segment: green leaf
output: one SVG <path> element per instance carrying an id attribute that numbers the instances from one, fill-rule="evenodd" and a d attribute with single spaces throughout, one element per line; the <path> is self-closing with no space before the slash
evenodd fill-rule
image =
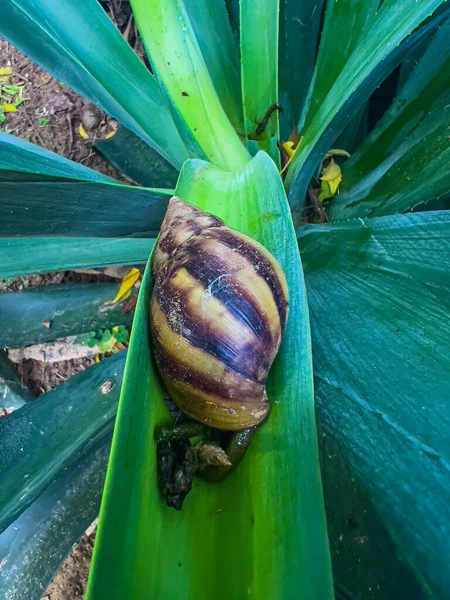
<path id="1" fill-rule="evenodd" d="M 303 139 L 287 173 L 285 182 L 290 192 L 290 202 L 295 208 L 301 205 L 306 187 L 313 172 L 320 164 L 324 154 L 330 148 L 323 145 L 332 143 L 354 113 L 359 108 L 369 95 L 404 57 L 413 44 L 421 41 L 435 25 L 433 21 L 417 30 L 411 38 L 402 43 L 442 2 L 442 0 L 405 0 L 401 2 L 394 0 L 386 0 L 365 30 L 365 35 L 355 47 L 326 97 L 313 116 L 307 129 L 300 131 Z M 442 20 L 440 15 L 436 20 Z"/>
<path id="2" fill-rule="evenodd" d="M 110 446 L 111 434 L 108 433 L 72 463 L 0 536 L 0 556 L 9 558 L 2 566 L 0 581 L 0 596 L 6 600 L 10 598 L 22 598 L 28 600 L 40 600 L 43 592 L 76 542 L 97 516 L 99 507 Z"/>
<path id="3" fill-rule="evenodd" d="M 120 125 L 117 131 L 112 137 L 95 141 L 94 146 L 96 151 L 121 173 L 140 185 L 148 187 L 174 188 L 178 177 L 178 171 L 147 144 L 133 133 Z"/>
<path id="4" fill-rule="evenodd" d="M 141 264 L 146 262 L 154 244 L 154 239 L 94 238 L 23 237 L 21 238 L 0 238 L 0 254 L 2 258 L 0 265 L 0 277 L 3 278 L 28 274 L 80 268 L 124 264 Z"/>
<path id="5" fill-rule="evenodd" d="M 33 399 L 33 395 L 28 389 L 20 380 L 4 351 L 0 351 L 0 408 L 12 409 L 16 409 L 21 407 L 28 401 Z M 2 327 L 4 322 L 2 321 Z"/>
<path id="6" fill-rule="evenodd" d="M 2 199 L 0 206 L 0 236 L 93 236 L 104 237 L 127 236 L 156 237 L 166 210 L 170 190 L 150 190 L 118 184 L 54 180 L 48 181 L 28 181 L 28 175 L 24 181 L 14 181 L 0 182 L 0 195 Z"/>
<path id="7" fill-rule="evenodd" d="M 299 2 L 292 0 L 280 0 L 279 39 L 279 56 L 278 60 L 279 80 L 279 101 L 283 108 L 283 112 L 279 117 L 282 140 L 287 140 L 293 129 L 297 127 L 310 85 L 316 56 L 323 4 L 323 0 L 303 0 Z"/>
<path id="8" fill-rule="evenodd" d="M 311 317 L 316 393 L 321 418 L 340 446 L 352 470 L 362 483 L 391 535 L 401 557 L 415 573 L 427 597 L 444 598 L 449 588 L 450 573 L 447 567 L 447 545 L 450 516 L 449 444 L 450 416 L 448 409 L 448 358 L 450 354 L 448 283 L 450 275 L 450 214 L 446 212 L 430 212 L 352 221 L 320 226 L 305 226 L 299 230 L 300 251 L 304 263 Z"/>
<path id="9" fill-rule="evenodd" d="M 192 155 L 204 158 L 227 170 L 236 170 L 244 167 L 249 160 L 247 152 L 233 128 L 223 109 L 209 73 L 183 0 L 131 0 L 136 22 L 155 71 L 166 90 L 178 123 L 189 133 L 185 141 L 190 146 Z"/>
<path id="10" fill-rule="evenodd" d="M 262 151 L 239 173 L 231 174 L 199 161 L 191 161 L 184 166 L 176 191 L 181 198 L 217 215 L 231 225 L 255 237 L 274 253 L 284 268 L 292 294 L 290 318 L 281 349 L 269 378 L 268 393 L 272 406 L 270 418 L 257 432 L 249 452 L 237 470 L 221 483 L 213 484 L 197 481 L 181 512 L 165 507 L 157 487 L 155 429 L 170 422 L 149 353 L 148 311 L 151 288 L 150 269 L 145 274 L 137 307 L 106 484 L 86 600 L 129 598 L 243 598 L 279 598 L 298 597 L 332 599 L 332 586 L 316 443 L 308 317 L 301 266 L 293 238 L 293 229 L 283 187 L 275 165 Z"/>
<path id="11" fill-rule="evenodd" d="M 107 328 L 118 325 L 131 323 L 133 311 L 124 312 L 124 305 L 120 303 L 113 304 L 112 302 L 119 288 L 118 284 L 107 284 L 64 284 L 39 287 L 18 292 L 0 294 L 0 313 L 2 317 L 2 324 L 0 330 L 0 347 L 19 347 L 47 342 L 60 338 L 90 331 L 99 328 Z"/>
<path id="12" fill-rule="evenodd" d="M 265 150 L 272 158 L 279 168 L 280 164 L 280 157 L 278 148 L 279 136 L 278 111 L 268 112 L 278 101 L 278 42 L 279 0 L 260 0 L 257 11 L 253 0 L 241 0 L 240 6 L 241 38 L 240 36 L 242 90 L 245 130 L 250 152 L 254 155 L 260 150 Z"/>
<path id="13" fill-rule="evenodd" d="M 402 560 L 394 543 L 360 483 L 349 471 L 341 449 L 321 422 L 320 414 L 317 414 L 319 447 L 321 462 L 321 470 L 336 597 L 345 588 L 344 600 L 354 599 L 363 600 L 398 600 L 403 597 L 412 600 L 422 600 L 423 596 L 413 573 Z"/>
<path id="14" fill-rule="evenodd" d="M 8 134 L 0 132 L 0 181 L 10 181 L 16 179 L 23 180 L 27 175 L 42 179 L 50 179 L 56 177 L 89 181 L 110 182 L 115 181 L 104 175 L 35 145 Z"/>
<path id="15" fill-rule="evenodd" d="M 327 0 L 324 23 L 320 41 L 320 45 L 313 77 L 312 87 L 308 95 L 307 101 L 304 106 L 303 113 L 299 126 L 299 130 L 308 129 L 315 115 L 331 90 L 359 42 L 364 45 L 368 42 L 366 33 L 374 18 L 379 4 L 379 0 L 341 0 L 337 2 L 333 0 Z"/>
<path id="16" fill-rule="evenodd" d="M 380 216 L 410 210 L 420 203 L 435 199 L 449 191 L 449 180 L 450 176 L 448 134 L 450 123 L 450 46 L 447 42 L 450 35 L 450 17 L 440 27 L 411 75 L 382 119 L 344 166 L 342 193 L 330 207 L 330 219 L 339 220 L 355 217 Z"/>
<path id="17" fill-rule="evenodd" d="M 76 375 L 35 401 L 27 404 L 7 417 L 0 419 L 0 531 L 4 530 L 40 495 L 65 468 L 75 460 L 81 451 L 86 451 L 112 427 L 116 411 L 126 352 L 121 352 Z"/>
<path id="18" fill-rule="evenodd" d="M 244 136 L 243 110 L 242 105 L 240 64 L 238 43 L 233 33 L 224 1 L 216 2 L 210 2 L 210 0 L 185 0 L 185 5 L 207 68 L 213 82 L 215 90 L 226 113 L 234 128 L 240 135 Z"/>
<path id="19" fill-rule="evenodd" d="M 175 166 L 180 166 L 189 155 L 180 137 L 157 82 L 130 47 L 96 0 L 79 0 L 75 3 L 70 0 L 12 0 L 2 6 L 2 20 L 0 26 L 0 33 L 24 53 L 54 76 L 104 110 L 144 140 Z"/>

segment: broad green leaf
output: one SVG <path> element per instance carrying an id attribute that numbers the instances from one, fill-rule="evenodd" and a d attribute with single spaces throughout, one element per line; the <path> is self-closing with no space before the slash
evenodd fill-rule
<path id="1" fill-rule="evenodd" d="M 283 108 L 283 112 L 279 117 L 282 140 L 287 140 L 293 129 L 297 127 L 302 109 L 305 104 L 308 90 L 311 82 L 316 55 L 323 4 L 323 0 L 303 0 L 299 2 L 295 0 L 280 0 L 279 39 L 279 54 L 278 59 L 279 81 L 279 101 Z"/>
<path id="2" fill-rule="evenodd" d="M 280 167 L 278 110 L 267 113 L 278 101 L 278 46 L 279 0 L 260 0 L 257 10 L 252 0 L 240 0 L 240 43 L 243 105 L 245 130 L 250 152 L 254 155 L 260 150 L 265 150 L 272 158 Z"/>
<path id="3" fill-rule="evenodd" d="M 115 182 L 111 178 L 40 147 L 0 131 L 0 182 L 5 180 L 11 181 L 17 178 L 21 180 L 28 175 L 48 179 L 55 177 L 88 181 Z"/>
<path id="4" fill-rule="evenodd" d="M 23 237 L 21 238 L 0 238 L 0 277 L 4 278 L 29 274 L 89 267 L 96 267 L 123 264 L 141 264 L 146 262 L 154 244 L 154 239 L 124 238 L 98 238 L 86 237 L 82 238 L 48 237 Z"/>
<path id="5" fill-rule="evenodd" d="M 242 105 L 240 64 L 238 42 L 232 31 L 224 0 L 213 2 L 209 0 L 185 0 L 185 5 L 207 68 L 213 82 L 216 92 L 225 111 L 235 130 L 244 138 L 243 110 Z"/>
<path id="6" fill-rule="evenodd" d="M 132 132 L 121 125 L 112 137 L 95 141 L 94 146 L 95 150 L 122 174 L 142 186 L 160 188 L 174 188 L 178 177 L 178 171 L 152 148 Z"/>
<path id="7" fill-rule="evenodd" d="M 180 514 L 164 505 L 157 487 L 155 429 L 170 422 L 149 352 L 148 313 L 151 284 L 149 267 L 143 280 L 135 318 L 106 484 L 87 595 L 87 600 L 127 598 L 196 598 L 200 599 L 291 598 L 332 599 L 332 586 L 316 443 L 308 319 L 302 272 L 293 233 L 288 205 L 276 167 L 269 157 L 261 151 L 244 170 L 231 175 L 201 161 L 191 161 L 184 166 L 177 188 L 180 197 L 225 219 L 228 224 L 252 235 L 272 251 L 284 267 L 291 291 L 291 313 L 283 343 L 269 379 L 268 392 L 272 405 L 271 417 L 258 431 L 246 457 L 230 477 L 218 484 L 196 483 Z"/>
<path id="8" fill-rule="evenodd" d="M 447 548 L 449 539 L 450 507 L 449 443 L 450 413 L 448 409 L 448 380 L 450 348 L 448 283 L 450 275 L 450 214 L 446 212 L 430 212 L 352 221 L 320 226 L 305 226 L 299 230 L 299 243 L 305 270 L 311 318 L 316 395 L 321 418 L 341 448 L 352 470 L 362 483 L 397 547 L 400 557 L 408 564 L 421 584 L 424 597 L 445 598 L 450 584 Z"/>
<path id="9" fill-rule="evenodd" d="M 450 17 L 440 27 L 409 78 L 379 124 L 367 137 L 344 167 L 342 193 L 330 206 L 330 216 L 334 221 L 353 217 L 379 216 L 410 210 L 419 204 L 437 198 L 450 190 L 450 180 L 448 135 L 450 124 L 450 45 L 448 41 L 450 34 Z"/>
<path id="10" fill-rule="evenodd" d="M 169 101 L 173 108 L 177 123 L 182 124 L 182 130 L 188 130 L 188 136 L 185 141 L 191 149 L 191 154 L 206 159 L 227 170 L 236 170 L 244 167 L 249 160 L 247 152 L 227 117 L 216 92 L 183 0 L 130 0 L 138 27 L 154 69 L 167 92 Z"/>
<path id="11" fill-rule="evenodd" d="M 112 183 L 68 181 L 61 180 L 41 181 L 28 181 L 30 176 L 26 175 L 25 180 L 0 182 L 0 236 L 59 236 L 104 237 L 127 236 L 156 237 L 165 212 L 170 194 L 169 190 L 152 190 Z"/>
<path id="12" fill-rule="evenodd" d="M 85 451 L 104 435 L 112 427 L 116 411 L 126 352 L 121 352 L 74 376 L 47 394 L 15 411 L 7 417 L 0 419 L 0 532 L 12 523 L 78 456 L 81 451 Z"/>
<path id="13" fill-rule="evenodd" d="M 28 389 L 20 380 L 17 374 L 9 361 L 5 351 L 0 351 L 0 408 L 12 409 L 16 409 L 21 407 L 28 401 L 33 399 L 33 395 Z M 3 316 L 2 314 L 2 328 L 4 323 Z"/>
<path id="14" fill-rule="evenodd" d="M 386 0 L 368 25 L 363 36 L 352 52 L 329 92 L 315 113 L 307 129 L 299 131 L 303 139 L 287 173 L 285 183 L 290 192 L 290 201 L 295 210 L 302 204 L 306 187 L 313 172 L 319 166 L 324 154 L 328 149 L 324 144 L 332 143 L 357 109 L 360 108 L 369 95 L 404 57 L 411 47 L 426 37 L 435 25 L 433 21 L 417 30 L 405 44 L 401 43 L 441 4 L 443 0 Z M 442 19 L 441 15 L 435 19 Z"/>
<path id="15" fill-rule="evenodd" d="M 11 0 L 2 4 L 2 18 L 0 26 L 0 33 L 24 53 L 57 78 L 101 108 L 118 120 L 153 147 L 166 159 L 178 168 L 189 155 L 179 135 L 158 83 L 130 47 L 96 0 L 58 0 Z"/>
<path id="16" fill-rule="evenodd" d="M 321 33 L 320 45 L 312 82 L 303 110 L 303 114 L 298 126 L 301 131 L 309 128 L 315 115 L 339 77 L 351 55 L 360 41 L 365 44 L 367 40 L 366 32 L 374 18 L 379 4 L 379 0 L 327 0 L 326 5 L 323 29 Z"/>
<path id="17" fill-rule="evenodd" d="M 0 581 L 0 597 L 6 600 L 10 600 L 22 598 L 28 600 L 40 600 L 44 591 L 59 568 L 61 563 L 71 550 L 73 545 L 97 516 L 99 507 L 110 446 L 111 433 L 108 433 L 72 463 L 0 536 L 0 560 L 7 558 L 2 565 Z"/>
<path id="18" fill-rule="evenodd" d="M 305 204 L 308 186 L 313 176 L 317 176 L 324 157 L 330 148 L 334 145 L 338 135 L 346 129 L 353 119 L 358 119 L 358 112 L 366 105 L 372 93 L 386 78 L 405 57 L 432 34 L 435 29 L 444 19 L 445 15 L 436 14 L 424 24 L 407 37 L 404 41 L 391 52 L 388 56 L 363 82 L 335 115 L 330 124 L 325 130 L 311 152 L 308 155 L 294 182 L 289 195 L 289 199 L 294 221 L 297 225 L 303 222 L 303 209 Z"/>
<path id="19" fill-rule="evenodd" d="M 322 477 L 336 599 L 341 597 L 338 592 L 342 592 L 344 599 L 373 600 L 398 600 L 403 597 L 412 600 L 423 600 L 423 596 L 414 574 L 402 560 L 394 543 L 359 481 L 350 473 L 341 449 L 321 422 L 320 413 L 316 415 L 318 426 L 318 435 Z"/>
<path id="20" fill-rule="evenodd" d="M 0 330 L 0 347 L 19 347 L 51 341 L 63 337 L 115 326 L 131 323 L 133 311 L 127 311 L 127 305 L 112 302 L 119 288 L 117 284 L 61 284 L 29 289 L 18 292 L 0 294 L 0 313 L 2 317 L 2 324 Z"/>

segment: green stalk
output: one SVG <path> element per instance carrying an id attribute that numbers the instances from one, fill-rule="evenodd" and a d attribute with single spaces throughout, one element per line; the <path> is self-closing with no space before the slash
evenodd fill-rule
<path id="1" fill-rule="evenodd" d="M 138 27 L 153 66 L 161 82 L 165 88 L 178 120 L 184 125 L 179 130 L 189 129 L 190 139 L 185 141 L 195 144 L 191 151 L 223 169 L 229 171 L 241 170 L 249 161 L 248 153 L 233 128 L 221 104 L 208 71 L 183 1 L 179 0 L 132 0 L 131 2 Z"/>
<path id="2" fill-rule="evenodd" d="M 240 5 L 241 36 L 240 40 L 241 54 L 242 91 L 244 111 L 245 130 L 249 143 L 249 149 L 254 155 L 260 150 L 266 151 L 279 167 L 280 163 L 280 155 L 278 147 L 279 139 L 279 127 L 278 110 L 274 107 L 278 101 L 278 46 L 279 24 L 279 0 L 261 0 L 256 7 L 252 0 L 241 0 Z"/>

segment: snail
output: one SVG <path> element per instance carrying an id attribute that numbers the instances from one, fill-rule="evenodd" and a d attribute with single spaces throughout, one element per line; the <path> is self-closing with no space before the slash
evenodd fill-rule
<path id="1" fill-rule="evenodd" d="M 169 203 L 153 257 L 154 286 L 150 304 L 150 329 L 156 365 L 171 399 L 180 410 L 195 421 L 164 431 L 160 441 L 160 473 L 167 467 L 170 471 L 174 463 L 172 450 L 186 460 L 186 439 L 201 436 L 209 441 L 199 447 L 202 465 L 200 469 L 212 480 L 227 474 L 242 456 L 255 428 L 265 420 L 270 408 L 265 387 L 270 368 L 278 351 L 288 316 L 288 289 L 285 276 L 279 264 L 267 249 L 251 238 L 228 227 L 222 220 L 191 205 L 174 196 Z M 218 432 L 234 432 L 226 452 L 221 448 Z M 189 470 L 199 471 L 198 457 L 188 456 Z"/>

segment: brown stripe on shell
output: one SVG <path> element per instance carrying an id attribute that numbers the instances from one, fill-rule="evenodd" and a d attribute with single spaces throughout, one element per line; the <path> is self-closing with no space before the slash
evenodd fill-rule
<path id="1" fill-rule="evenodd" d="M 182 357 L 172 356 L 161 344 L 158 339 L 154 335 L 154 353 L 160 372 L 164 379 L 170 382 L 180 382 L 188 384 L 197 389 L 201 390 L 206 394 L 210 394 L 226 400 L 231 404 L 252 402 L 257 398 L 262 398 L 264 391 L 264 385 L 253 382 L 234 372 L 228 371 L 223 378 L 210 378 L 204 373 L 200 373 L 186 366 L 182 362 Z M 209 358 L 205 357 L 205 362 Z"/>
<path id="2" fill-rule="evenodd" d="M 159 281 L 155 289 L 156 299 L 170 327 L 173 331 L 187 340 L 193 346 L 217 358 L 228 368 L 255 382 L 264 383 L 267 377 L 267 373 L 277 348 L 274 348 L 268 331 L 259 331 L 257 336 L 246 324 L 237 319 L 235 313 L 229 310 L 228 306 L 223 305 L 223 314 L 221 318 L 221 326 L 226 325 L 228 330 L 218 330 L 215 319 L 208 319 L 206 311 L 202 319 L 201 306 L 196 310 L 191 305 L 188 298 L 189 290 L 184 289 L 176 283 L 172 284 L 173 279 L 182 269 L 171 268 Z M 200 282 L 194 280 L 195 292 L 201 290 L 201 294 L 204 298 L 208 293 L 203 286 L 199 287 Z M 235 295 L 234 302 L 244 302 L 242 295 Z M 189 263 L 190 269 L 193 263 Z"/>
<path id="3" fill-rule="evenodd" d="M 239 274 L 243 267 L 253 267 L 250 263 L 240 260 L 233 266 L 227 256 L 221 256 L 221 249 L 228 250 L 217 244 L 212 245 L 204 234 L 192 239 L 188 245 L 178 253 L 173 262 L 173 270 L 167 277 L 173 277 L 173 272 L 183 267 L 200 284 L 205 291 L 205 299 L 213 297 L 220 301 L 239 323 L 249 328 L 255 336 L 259 337 L 264 345 L 272 345 L 272 332 L 268 314 L 259 301 L 252 295 L 252 291 L 248 289 L 248 282 L 242 282 L 238 280 Z M 275 322 L 275 331 L 278 331 L 279 321 Z"/>
<path id="4" fill-rule="evenodd" d="M 241 376 L 226 366 L 221 360 L 207 353 L 203 350 L 193 345 L 185 338 L 176 333 L 170 326 L 166 316 L 162 311 L 154 293 L 151 300 L 151 332 L 154 339 L 171 355 L 177 358 L 183 365 L 207 378 L 221 381 L 225 384 L 235 387 L 236 378 Z M 245 381 L 249 381 L 246 377 Z"/>
<path id="5" fill-rule="evenodd" d="M 218 239 L 222 243 L 235 250 L 253 264 L 256 272 L 265 280 L 271 289 L 279 312 L 282 329 L 282 332 L 286 325 L 288 313 L 288 298 L 285 291 L 287 288 L 284 282 L 282 283 L 270 261 L 263 255 L 267 253 L 267 250 L 254 240 L 227 227 L 223 227 L 218 229 L 207 230 L 212 239 Z M 259 249 L 263 247 L 264 253 Z M 281 266 L 280 273 L 282 274 Z"/>
<path id="6" fill-rule="evenodd" d="M 157 246 L 154 253 L 153 264 L 153 273 L 155 274 L 160 271 L 171 254 L 185 241 L 207 229 L 224 226 L 223 221 L 188 204 L 176 197 L 172 197 L 170 201 L 162 224 Z"/>
<path id="7" fill-rule="evenodd" d="M 259 424 L 265 419 L 270 409 L 265 390 L 261 398 L 256 398 L 251 402 L 232 402 L 228 399 L 210 393 L 206 393 L 201 389 L 189 383 L 167 378 L 163 376 L 169 394 L 178 407 L 191 417 L 205 424 L 221 430 L 232 431 L 239 431 Z"/>

